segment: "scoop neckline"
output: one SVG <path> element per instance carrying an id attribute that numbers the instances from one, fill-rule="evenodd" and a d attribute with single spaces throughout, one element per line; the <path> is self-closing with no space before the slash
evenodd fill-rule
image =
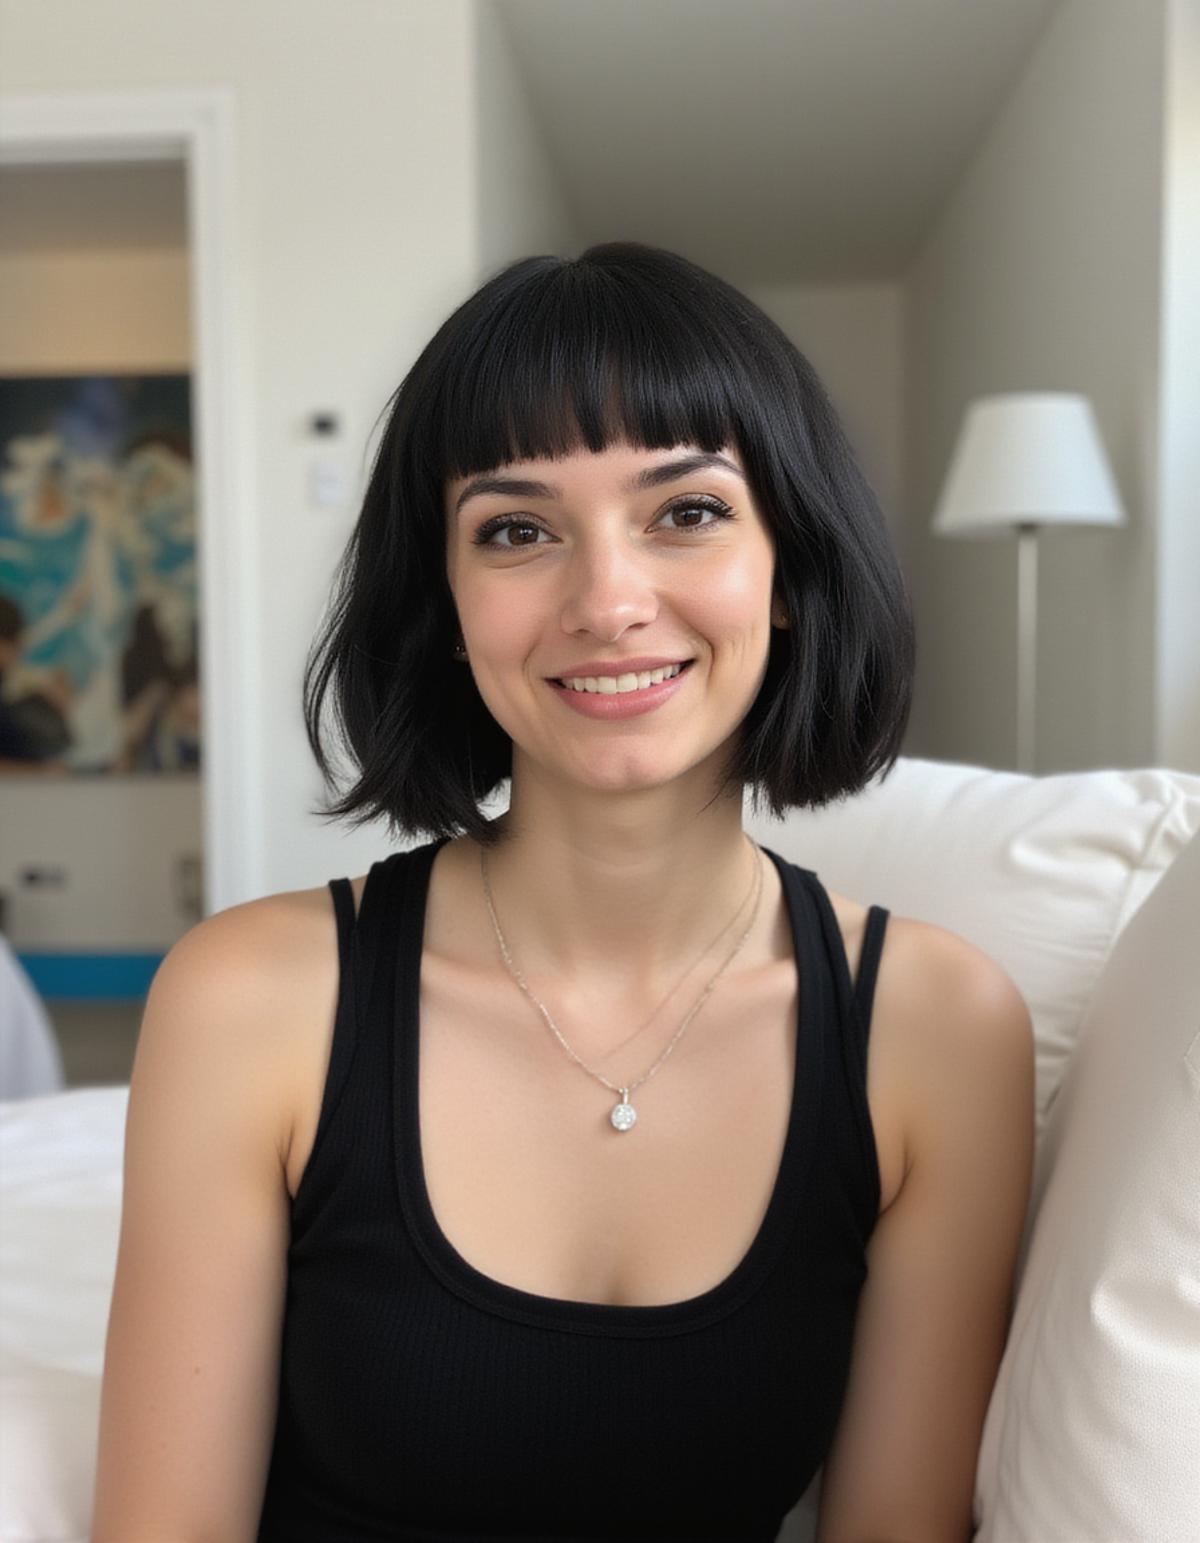
<path id="1" fill-rule="evenodd" d="M 528 1291 L 486 1275 L 462 1256 L 444 1233 L 433 1210 L 426 1183 L 419 1117 L 420 966 L 433 858 L 450 837 L 443 837 L 395 856 L 405 860 L 397 879 L 401 882 L 393 1028 L 393 1089 L 394 1153 L 401 1205 L 412 1239 L 428 1265 L 447 1288 L 478 1307 L 516 1321 L 569 1331 L 633 1337 L 682 1332 L 702 1327 L 735 1310 L 758 1288 L 777 1259 L 800 1212 L 799 1193 L 815 1151 L 817 1122 L 827 1058 L 823 1019 L 828 1008 L 816 944 L 819 921 L 798 867 L 758 842 L 779 871 L 791 922 L 798 977 L 797 1007 L 793 1025 L 793 1078 L 787 1132 L 766 1211 L 753 1241 L 732 1270 L 716 1285 L 692 1297 L 668 1303 L 620 1304 L 556 1297 Z"/>

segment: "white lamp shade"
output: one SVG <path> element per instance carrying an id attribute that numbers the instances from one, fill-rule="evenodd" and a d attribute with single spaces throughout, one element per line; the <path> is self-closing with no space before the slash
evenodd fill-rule
<path id="1" fill-rule="evenodd" d="M 978 399 L 968 407 L 931 525 L 934 534 L 967 539 L 981 539 L 1012 534 L 1018 524 L 1102 526 L 1121 526 L 1127 520 L 1090 403 L 1081 394 L 1049 393 L 1005 393 Z"/>

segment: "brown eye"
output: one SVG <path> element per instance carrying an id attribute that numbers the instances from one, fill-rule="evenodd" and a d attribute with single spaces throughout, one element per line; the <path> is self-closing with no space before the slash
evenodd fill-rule
<path id="1" fill-rule="evenodd" d="M 721 500 L 706 496 L 700 497 L 692 496 L 669 506 L 660 519 L 673 519 L 677 516 L 708 513 L 714 514 L 714 519 L 706 522 L 702 520 L 689 520 L 684 524 L 675 525 L 671 528 L 678 530 L 703 530 L 710 529 L 719 522 L 736 518 L 731 508 Z"/>
<path id="2" fill-rule="evenodd" d="M 484 523 L 476 533 L 473 539 L 474 544 L 499 546 L 506 549 L 536 545 L 537 541 L 499 542 L 493 541 L 494 536 L 505 530 L 532 531 L 535 535 L 542 529 L 528 519 L 509 516 L 496 516 Z"/>

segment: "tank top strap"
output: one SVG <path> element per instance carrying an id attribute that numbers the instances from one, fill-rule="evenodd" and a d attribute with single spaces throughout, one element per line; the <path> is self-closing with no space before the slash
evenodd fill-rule
<path id="1" fill-rule="evenodd" d="M 816 906 L 828 965 L 832 974 L 839 1015 L 859 1051 L 866 1051 L 876 981 L 889 911 L 885 906 L 873 905 L 868 908 L 856 977 L 852 980 L 842 931 L 825 887 L 815 871 L 795 865 L 805 881 Z"/>
<path id="2" fill-rule="evenodd" d="M 381 931 L 386 937 L 386 930 L 380 926 L 381 913 L 387 913 L 396 855 L 372 863 L 356 910 L 352 884 L 348 877 L 333 878 L 326 883 L 332 897 L 336 922 L 338 973 L 335 1021 L 324 1093 L 313 1145 L 313 1156 L 321 1148 L 326 1127 L 330 1124 L 350 1076 L 352 1064 L 367 1021 L 364 1009 L 369 999 Z"/>
<path id="3" fill-rule="evenodd" d="M 344 964 L 350 948 L 356 921 L 356 909 L 351 882 L 347 876 L 328 880 L 328 887 L 332 894 L 337 926 L 339 961 Z"/>
<path id="4" fill-rule="evenodd" d="M 390 990 L 406 877 L 410 866 L 408 849 L 403 849 L 373 863 L 366 878 L 353 931 L 351 958 L 359 1007 L 360 1024 L 390 1023 L 390 1016 L 385 1007 L 382 1018 L 378 1018 L 378 1003 L 373 999 Z"/>
<path id="5" fill-rule="evenodd" d="M 860 1151 L 865 1167 L 865 1216 L 872 1227 L 879 1208 L 881 1181 L 877 1149 L 867 1093 L 867 1050 L 876 978 L 889 910 L 876 904 L 869 907 L 856 977 L 853 981 L 842 932 L 826 889 L 815 870 L 799 868 L 816 907 L 823 941 L 824 968 L 834 994 L 829 1026 L 840 1047 L 839 1057 L 845 1073 L 852 1117 L 859 1133 Z"/>
<path id="6" fill-rule="evenodd" d="M 887 908 L 873 903 L 868 910 L 853 993 L 855 1013 L 855 1027 L 865 1059 L 878 969 L 889 915 Z"/>

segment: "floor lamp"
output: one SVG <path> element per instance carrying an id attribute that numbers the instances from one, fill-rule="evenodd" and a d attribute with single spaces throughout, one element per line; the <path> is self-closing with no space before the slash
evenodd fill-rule
<path id="1" fill-rule="evenodd" d="M 962 539 L 992 539 L 1018 533 L 1018 771 L 1033 775 L 1037 589 L 1037 531 L 1044 526 L 1123 526 L 1127 520 L 1091 406 L 1086 398 L 1074 393 L 1003 393 L 974 400 L 967 408 L 931 526 L 934 535 Z"/>

